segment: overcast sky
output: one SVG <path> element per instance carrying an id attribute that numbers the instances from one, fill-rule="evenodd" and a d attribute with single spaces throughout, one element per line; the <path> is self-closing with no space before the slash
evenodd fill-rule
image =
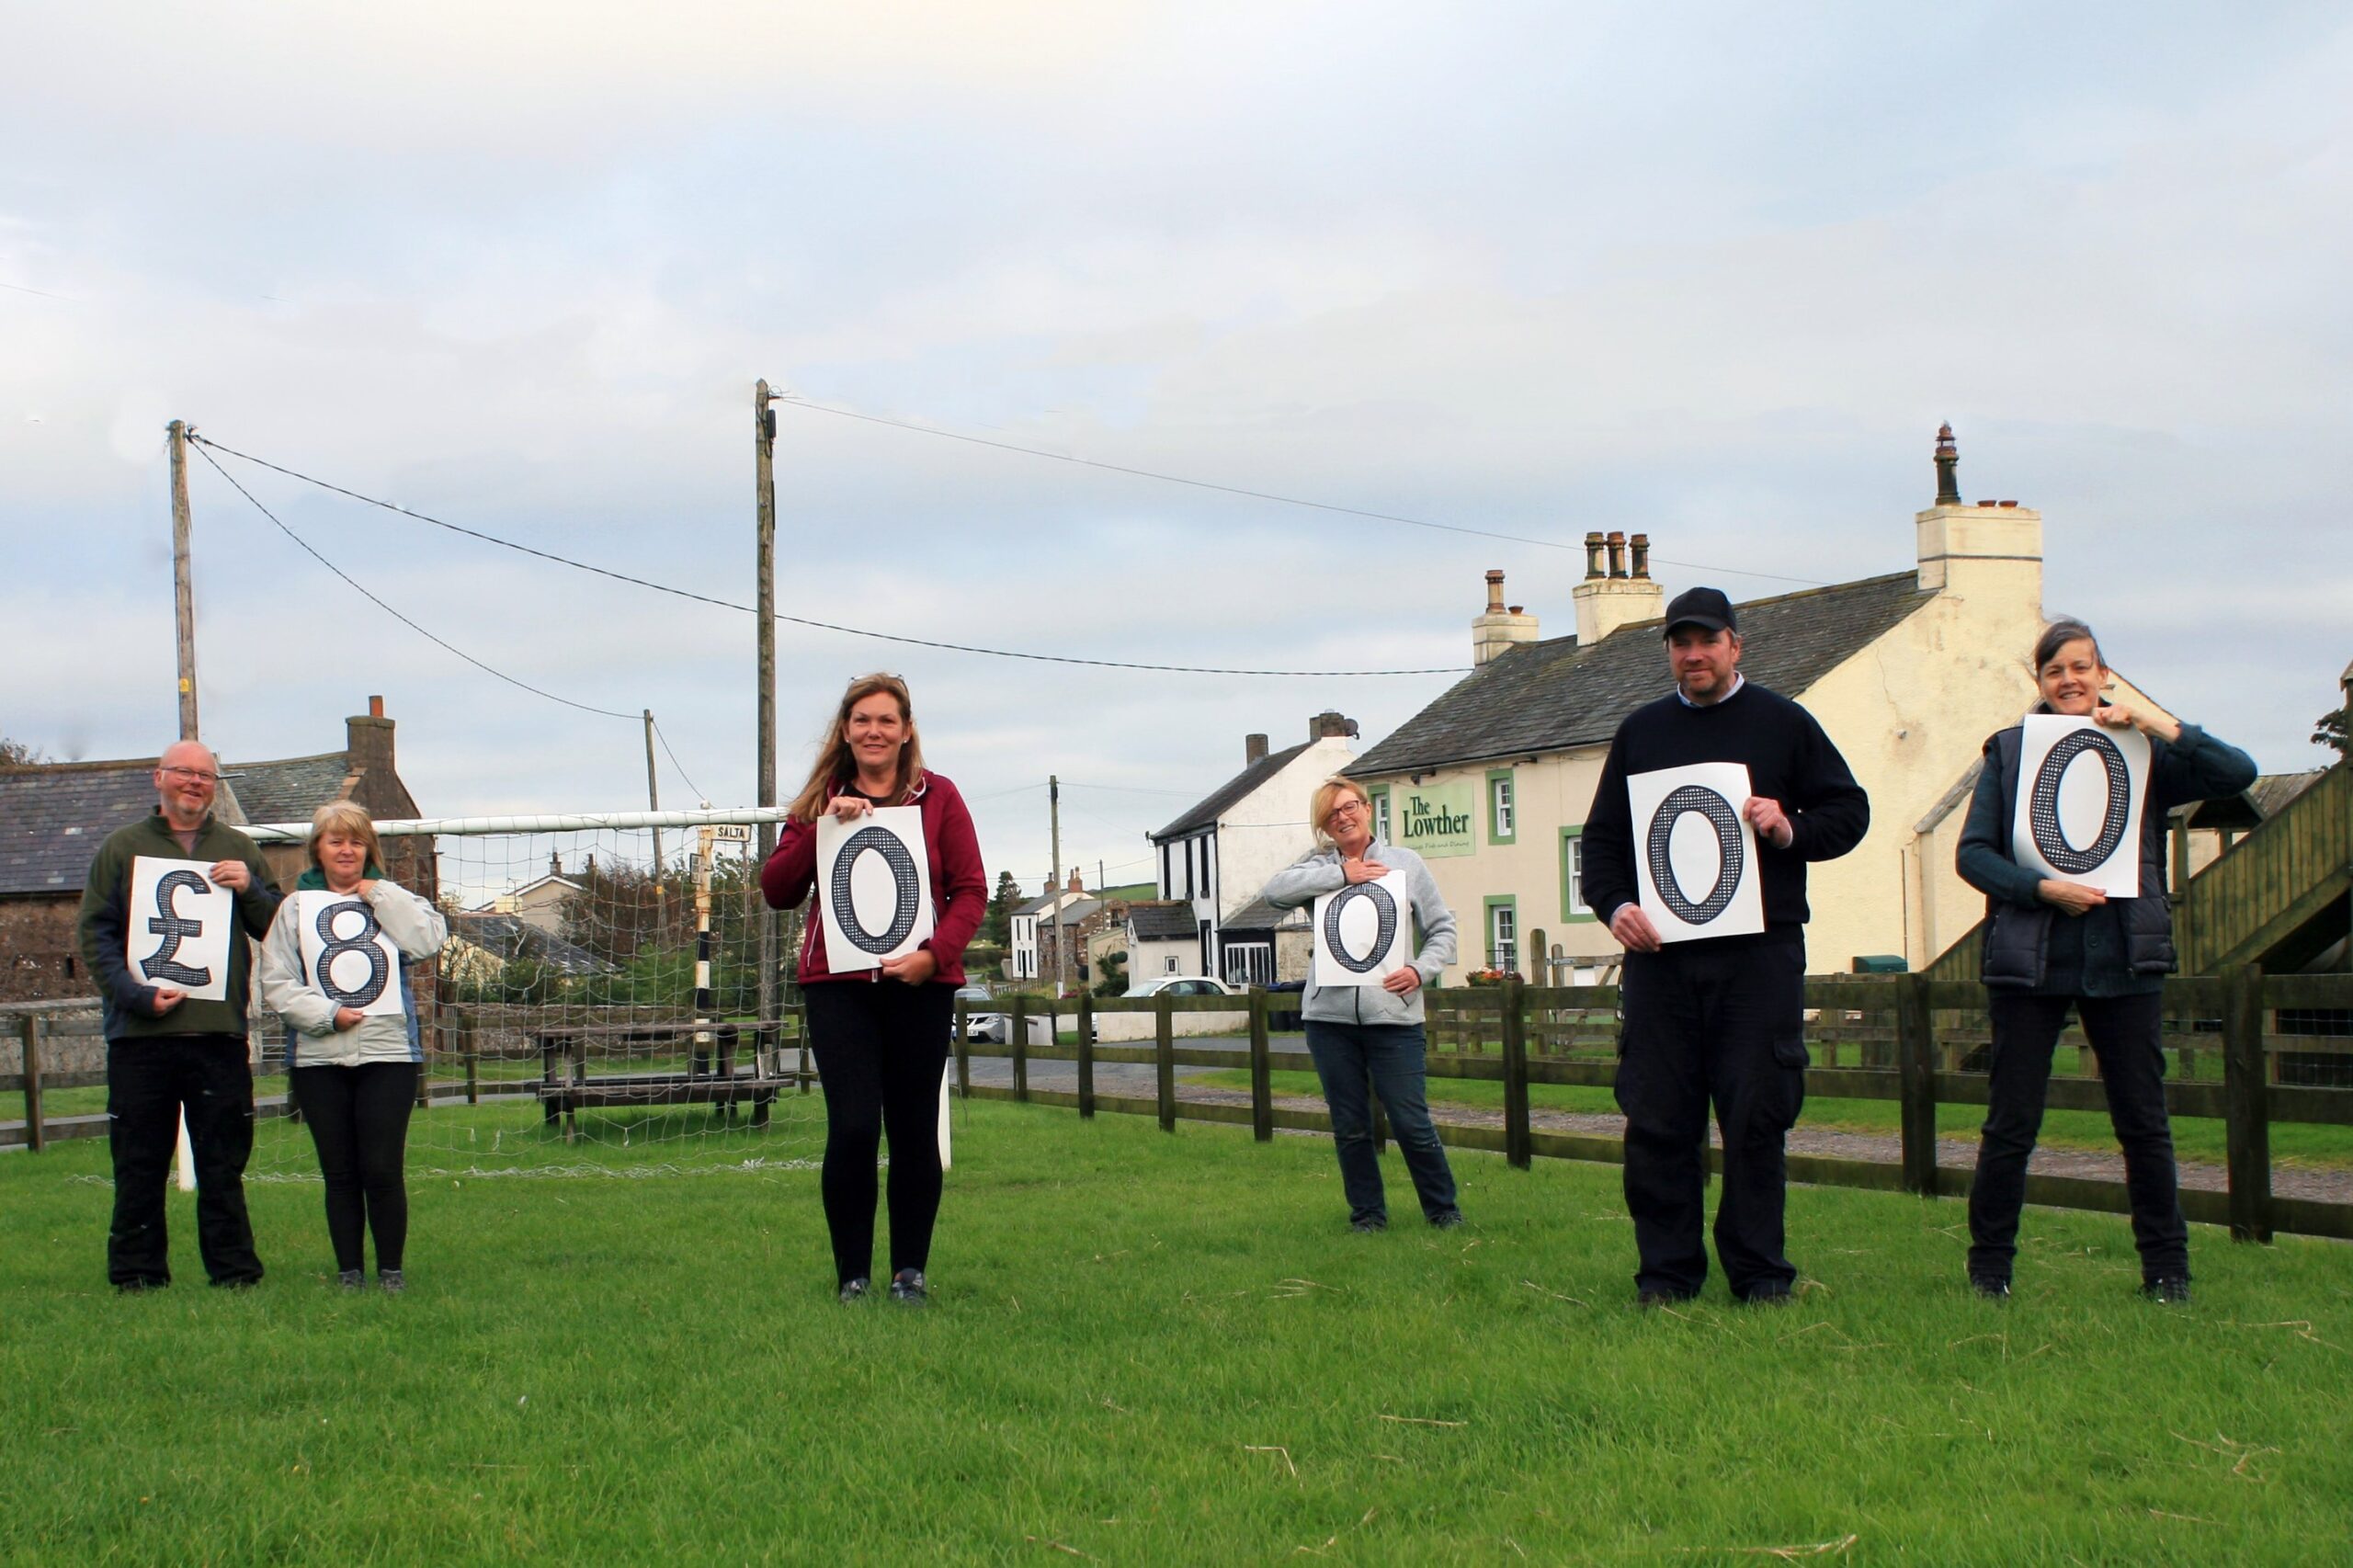
<path id="1" fill-rule="evenodd" d="M 1669 591 L 1704 580 L 1752 597 L 1907 568 L 1938 421 L 1960 432 L 1963 491 L 2043 509 L 2048 608 L 2086 616 L 2137 683 L 2282 771 L 2327 759 L 2305 740 L 2353 650 L 2353 529 L 2347 528 L 2353 19 L 2341 6 L 1938 6 L 858 4 L 513 5 L 19 4 L 0 73 L 0 733 L 64 758 L 153 754 L 175 731 L 166 420 L 303 472 L 541 549 L 737 602 L 754 597 L 751 389 L 1114 464 L 1575 546 L 1589 528 L 1649 531 Z M 1560 635 L 1583 554 L 1221 495 L 786 407 L 779 412 L 779 606 L 787 614 L 918 637 L 1086 658 L 1313 671 L 1465 665 L 1486 567 Z M 790 790 L 846 678 L 880 666 L 910 678 L 930 761 L 973 797 L 987 861 L 1034 886 L 1049 867 L 1044 778 L 1063 775 L 1064 858 L 1143 877 L 1145 834 L 1238 768 L 1247 731 L 1290 744 L 1328 707 L 1377 740 L 1448 687 L 1447 675 L 1293 678 L 1153 674 L 1012 661 L 783 627 L 779 770 Z M 622 809 L 645 798 L 640 727 L 553 704 L 462 664 L 331 576 L 199 460 L 192 476 L 204 735 L 231 760 L 330 751 L 372 692 L 400 722 L 401 772 L 428 812 Z M 222 459 L 290 528 L 404 615 L 515 679 L 598 709 L 654 711 L 698 790 L 724 804 L 753 798 L 752 619 L 506 552 Z M 665 805 L 694 794 L 665 758 Z"/>

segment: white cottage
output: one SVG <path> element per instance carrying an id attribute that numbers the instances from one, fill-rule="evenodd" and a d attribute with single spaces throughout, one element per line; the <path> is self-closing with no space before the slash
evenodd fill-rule
<path id="1" fill-rule="evenodd" d="M 1311 719 L 1305 743 L 1271 753 L 1265 733 L 1245 736 L 1245 768 L 1183 814 L 1150 836 L 1156 851 L 1160 899 L 1183 903 L 1189 910 L 1196 973 L 1222 978 L 1237 984 L 1270 984 L 1276 978 L 1276 931 L 1235 924 L 1252 907 L 1264 907 L 1257 897 L 1270 876 L 1308 852 L 1314 839 L 1306 817 L 1311 794 L 1320 782 L 1347 767 L 1354 758 L 1355 722 L 1328 710 Z M 1131 973 L 1142 977 L 1147 972 L 1131 962 Z"/>

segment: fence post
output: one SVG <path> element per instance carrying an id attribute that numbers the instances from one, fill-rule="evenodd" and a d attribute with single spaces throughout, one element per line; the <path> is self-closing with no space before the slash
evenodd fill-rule
<path id="1" fill-rule="evenodd" d="M 1027 1070 L 1028 996 L 1017 993 L 1009 1017 L 1009 1042 L 1011 1053 L 1014 1096 L 1017 1102 L 1028 1101 L 1028 1076 Z"/>
<path id="2" fill-rule="evenodd" d="M 1162 1131 L 1173 1132 L 1176 1126 L 1176 1095 L 1173 1052 L 1173 997 L 1165 988 L 1154 997 L 1155 1019 L 1155 1062 L 1158 1120 Z"/>
<path id="3" fill-rule="evenodd" d="M 1931 1198 L 1938 1193 L 1936 1114 L 1937 1079 L 1933 1019 L 1927 1004 L 1927 978 L 1921 974 L 1908 973 L 1892 977 L 1896 1001 L 1902 1180 L 1904 1190 Z"/>
<path id="4" fill-rule="evenodd" d="M 1095 1027 L 1092 993 L 1082 992 L 1077 1001 L 1076 1026 L 1076 1062 L 1078 1111 L 1082 1119 L 1091 1119 L 1096 1112 L 1095 1063 Z"/>
<path id="5" fill-rule="evenodd" d="M 1506 1151 L 1508 1165 L 1524 1170 L 1530 1168 L 1532 1157 L 1523 982 L 1518 975 L 1507 976 L 1501 988 L 1503 1010 L 1500 1022 L 1500 1045 L 1503 1071 Z"/>
<path id="6" fill-rule="evenodd" d="M 2241 964 L 2225 969 L 2222 975 L 2225 990 L 2223 1033 L 2226 1138 L 2230 1230 L 2234 1240 L 2268 1243 L 2272 1240 L 2271 1169 L 2268 1145 L 2267 1053 L 2264 1038 L 2263 971 L 2257 964 Z"/>
<path id="7" fill-rule="evenodd" d="M 958 1097 L 967 1099 L 971 1098 L 971 1079 L 968 1029 L 960 1023 L 952 1043 L 956 1070 Z M 806 1092 L 805 1076 L 802 1083 L 802 1091 Z"/>
<path id="8" fill-rule="evenodd" d="M 456 1010 L 459 1043 L 465 1072 L 467 1104 L 477 1107 L 480 1103 L 479 1051 L 477 1046 L 475 1023 L 472 1011 L 463 1008 Z"/>
<path id="9" fill-rule="evenodd" d="M 1271 1098 L 1269 1032 L 1268 1028 L 1269 996 L 1263 987 L 1253 985 L 1249 992 L 1249 1036 L 1252 1122 L 1255 1141 L 1271 1142 L 1274 1131 Z"/>
<path id="10" fill-rule="evenodd" d="M 1549 965 L 1550 949 L 1546 940 L 1547 934 L 1543 928 L 1538 926 L 1529 933 L 1525 966 L 1528 979 L 1539 987 L 1551 986 L 1552 976 Z"/>
<path id="11" fill-rule="evenodd" d="M 37 1153 L 44 1151 L 46 1142 L 42 1106 L 41 1077 L 39 1049 L 40 1023 L 38 1016 L 28 1014 L 21 1019 L 22 1074 L 28 1151 Z"/>

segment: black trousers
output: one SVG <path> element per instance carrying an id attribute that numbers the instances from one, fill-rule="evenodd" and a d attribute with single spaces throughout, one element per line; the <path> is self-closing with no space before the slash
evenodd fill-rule
<path id="1" fill-rule="evenodd" d="M 1709 1267 L 1703 1238 L 1705 1138 L 1711 1105 L 1722 1137 L 1724 1177 L 1713 1233 L 1716 1250 L 1735 1297 L 1789 1289 L 1797 1274 L 1784 1255 L 1785 1138 L 1802 1108 L 1807 1055 L 1802 1037 L 1803 948 L 1791 943 L 1738 945 L 1703 941 L 1668 945 L 1657 953 L 1628 952 L 1623 973 L 1623 1023 L 1615 1093 L 1626 1118 L 1624 1189 L 1639 1250 L 1638 1289 L 1680 1296 L 1698 1292 Z"/>
<path id="2" fill-rule="evenodd" d="M 887 1131 L 891 1152 L 888 1183 L 891 1271 L 926 1268 L 943 1186 L 938 1140 L 938 1122 L 950 1040 L 953 987 L 936 983 L 912 986 L 888 979 L 812 983 L 804 992 L 811 1044 L 820 1074 L 829 1121 L 821 1185 L 839 1284 L 871 1275 L 879 1143 Z"/>
<path id="3" fill-rule="evenodd" d="M 379 1270 L 402 1269 L 408 1217 L 404 1169 L 405 1136 L 417 1089 L 418 1066 L 407 1062 L 379 1062 L 352 1066 L 297 1066 L 290 1074 L 291 1090 L 313 1141 L 324 1181 L 326 1219 L 338 1270 L 364 1268 L 363 1234 L 372 1231 Z"/>
<path id="4" fill-rule="evenodd" d="M 2177 1169 L 2163 1088 L 2162 999 L 2156 993 L 2106 998 L 2032 995 L 1995 992 L 1987 996 L 1992 1035 L 1988 1104 L 1970 1199 L 1971 1247 L 1967 1266 L 1972 1277 L 2007 1280 L 2011 1275 L 2029 1162 L 2039 1134 L 2055 1045 L 2071 1010 L 2077 1012 L 2099 1065 L 2112 1126 L 2123 1152 L 2132 1230 L 2145 1280 L 2188 1278 L 2188 1233 L 2178 1203 Z"/>
<path id="5" fill-rule="evenodd" d="M 115 1285 L 157 1287 L 170 1283 L 165 1195 L 183 1113 L 188 1123 L 198 1185 L 196 1206 L 199 1251 L 208 1277 L 216 1285 L 248 1285 L 263 1278 L 241 1182 L 253 1143 L 253 1085 L 244 1039 L 229 1035 L 188 1035 L 109 1040 L 108 1048 L 108 1114 L 115 1191 L 108 1258 L 108 1279 Z"/>

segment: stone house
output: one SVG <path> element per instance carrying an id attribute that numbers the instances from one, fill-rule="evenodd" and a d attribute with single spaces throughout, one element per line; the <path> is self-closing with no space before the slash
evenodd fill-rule
<path id="1" fill-rule="evenodd" d="M 1745 677 L 1802 703 L 1823 724 L 1871 798 L 1871 830 L 1854 853 L 1810 868 L 1809 968 L 1843 971 L 1862 956 L 1898 955 L 1917 969 L 1961 937 L 1983 914 L 1983 898 L 1958 878 L 1950 843 L 1985 736 L 2015 721 L 2034 700 L 2029 654 L 2043 623 L 2041 515 L 2013 502 L 1960 503 L 1956 455 L 1949 428 L 1938 435 L 1937 502 L 1912 519 L 1915 562 L 1905 570 L 1739 604 Z M 1502 573 L 1488 572 L 1486 610 L 1472 619 L 1473 672 L 1359 758 L 1348 772 L 1369 787 L 1380 835 L 1423 853 L 1461 927 L 1461 965 L 1532 972 L 1528 934 L 1542 928 L 1564 978 L 1591 975 L 1620 954 L 1617 942 L 1580 896 L 1580 838 L 1609 741 L 1625 715 L 1673 688 L 1661 642 L 1665 588 L 1649 574 L 1647 536 L 1588 533 L 1586 578 L 1574 589 L 1574 635 L 1541 640 L 1536 616 L 1504 603 Z M 2121 696 L 2150 701 L 2120 677 Z"/>

